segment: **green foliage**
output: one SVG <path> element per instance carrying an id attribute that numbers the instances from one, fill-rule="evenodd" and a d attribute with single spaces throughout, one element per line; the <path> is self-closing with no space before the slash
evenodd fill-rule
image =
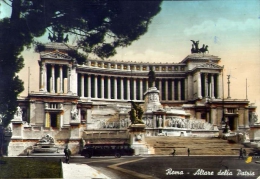
<path id="1" fill-rule="evenodd" d="M 131 1 L 109 0 L 51 0 L 7 0 L 0 3 L 9 3 L 12 9 L 11 16 L 0 20 L 0 75 L 2 80 L 0 82 L 0 114 L 7 116 L 4 123 L 6 126 L 12 118 L 12 116 L 16 110 L 16 100 L 17 96 L 23 89 L 23 83 L 16 75 L 24 66 L 23 62 L 24 60 L 20 55 L 26 46 L 28 49 L 34 41 L 34 37 L 39 37 L 45 34 L 46 30 L 51 31 L 53 37 L 55 35 L 55 31 L 60 33 L 57 38 L 57 42 L 62 42 L 63 34 L 74 34 L 77 38 L 78 48 L 87 53 L 92 53 L 102 58 L 107 58 L 116 54 L 116 48 L 129 46 L 132 42 L 139 39 L 141 35 L 145 34 L 152 19 L 160 10 L 160 5 L 162 0 L 154 1 Z M 72 51 L 71 55 L 76 58 L 80 65 L 86 61 L 86 57 L 80 53 Z M 35 50 L 40 52 L 44 50 L 44 46 L 38 44 Z"/>
<path id="2" fill-rule="evenodd" d="M 7 157 L 5 158 L 1 158 L 1 163 L 6 163 L 4 164 L 0 164 L 1 171 L 0 174 L 0 178 L 62 178 L 62 169 L 61 164 L 58 158 L 54 159 L 54 158 L 50 159 L 44 158 L 37 158 L 11 157 Z"/>
<path id="3" fill-rule="evenodd" d="M 75 50 L 72 50 L 68 52 L 68 55 L 76 59 L 77 63 L 81 65 L 85 63 L 87 59 L 87 57 L 83 54 Z"/>
<path id="4" fill-rule="evenodd" d="M 34 50 L 34 51 L 39 53 L 43 51 L 45 51 L 46 47 L 45 49 L 45 45 L 39 42 L 34 42 L 35 49 Z"/>

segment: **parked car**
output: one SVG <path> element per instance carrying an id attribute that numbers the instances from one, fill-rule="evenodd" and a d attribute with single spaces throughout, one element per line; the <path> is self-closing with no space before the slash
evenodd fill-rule
<path id="1" fill-rule="evenodd" d="M 81 156 L 83 156 L 86 158 L 90 158 L 93 156 L 116 156 L 114 157 L 119 158 L 122 156 L 130 156 L 134 155 L 134 149 L 131 148 L 129 144 L 86 144 L 81 152 Z"/>
<path id="2" fill-rule="evenodd" d="M 249 153 L 248 156 L 256 156 L 260 157 L 260 151 L 259 150 L 255 150 L 255 151 Z"/>

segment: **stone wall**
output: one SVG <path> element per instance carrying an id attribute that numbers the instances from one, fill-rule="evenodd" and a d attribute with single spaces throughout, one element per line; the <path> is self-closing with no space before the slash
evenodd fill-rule
<path id="1" fill-rule="evenodd" d="M 52 137 L 54 138 L 55 145 L 56 145 L 61 149 L 62 149 L 68 144 L 71 148 L 73 153 L 77 153 L 79 152 L 80 144 L 79 144 L 82 137 L 82 131 L 84 131 L 85 127 L 84 125 L 80 126 L 76 126 L 64 128 L 48 128 L 36 126 L 30 126 L 22 124 L 18 125 L 20 126 L 17 126 L 18 129 L 12 130 L 17 132 L 13 133 L 11 140 L 8 147 L 8 156 L 11 156 L 26 155 L 29 149 L 30 152 L 32 150 L 32 146 L 36 144 L 42 137 L 47 135 L 48 134 Z M 22 131 L 20 133 L 16 131 Z"/>

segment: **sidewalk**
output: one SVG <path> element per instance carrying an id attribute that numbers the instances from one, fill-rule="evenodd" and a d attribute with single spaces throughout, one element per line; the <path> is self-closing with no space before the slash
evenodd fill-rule
<path id="1" fill-rule="evenodd" d="M 85 164 L 77 164 L 73 163 L 67 164 L 62 162 L 63 178 L 64 179 L 75 179 L 73 178 L 82 179 L 110 179 L 110 178 L 96 170 Z"/>

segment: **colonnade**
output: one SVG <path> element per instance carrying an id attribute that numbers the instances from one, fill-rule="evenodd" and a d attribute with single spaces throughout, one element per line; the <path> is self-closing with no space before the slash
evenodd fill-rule
<path id="1" fill-rule="evenodd" d="M 59 65 L 42 63 L 40 67 L 40 91 L 55 93 L 68 93 L 71 91 L 81 97 L 88 97 L 98 99 L 134 100 L 143 100 L 143 95 L 148 89 L 148 77 L 146 76 L 133 77 L 127 76 L 115 76 L 106 74 L 88 73 L 77 73 L 73 72 L 73 78 L 71 73 L 72 67 L 68 65 Z M 156 80 L 155 85 L 160 92 L 160 100 L 164 101 L 173 100 L 179 101 L 184 100 L 192 100 L 197 98 L 220 98 L 222 89 L 220 78 L 218 73 L 205 73 L 199 72 L 196 74 L 190 74 L 186 77 L 157 77 Z M 74 78 L 73 86 L 71 90 L 71 82 Z M 195 86 L 193 81 L 197 81 Z"/>
<path id="2" fill-rule="evenodd" d="M 220 98 L 221 96 L 221 85 L 220 81 L 219 74 L 209 73 L 201 73 L 199 77 L 200 77 L 200 86 L 198 91 L 198 95 L 202 97 L 203 98 L 212 98 L 210 99 Z"/>
<path id="3" fill-rule="evenodd" d="M 143 100 L 143 95 L 148 89 L 148 81 L 147 77 L 134 77 L 112 76 L 106 76 L 94 74 L 88 74 L 78 73 L 78 95 L 82 97 L 98 98 L 103 99 L 107 99 L 130 100 Z M 161 78 L 157 78 L 155 83 L 157 88 L 160 92 L 160 100 L 185 100 L 185 93 L 184 78 L 176 79 Z"/>
<path id="4" fill-rule="evenodd" d="M 40 91 L 48 92 L 53 93 L 68 93 L 70 90 L 70 85 L 69 85 L 71 78 L 71 67 L 67 65 L 62 65 L 50 64 L 42 63 L 40 67 Z"/>

